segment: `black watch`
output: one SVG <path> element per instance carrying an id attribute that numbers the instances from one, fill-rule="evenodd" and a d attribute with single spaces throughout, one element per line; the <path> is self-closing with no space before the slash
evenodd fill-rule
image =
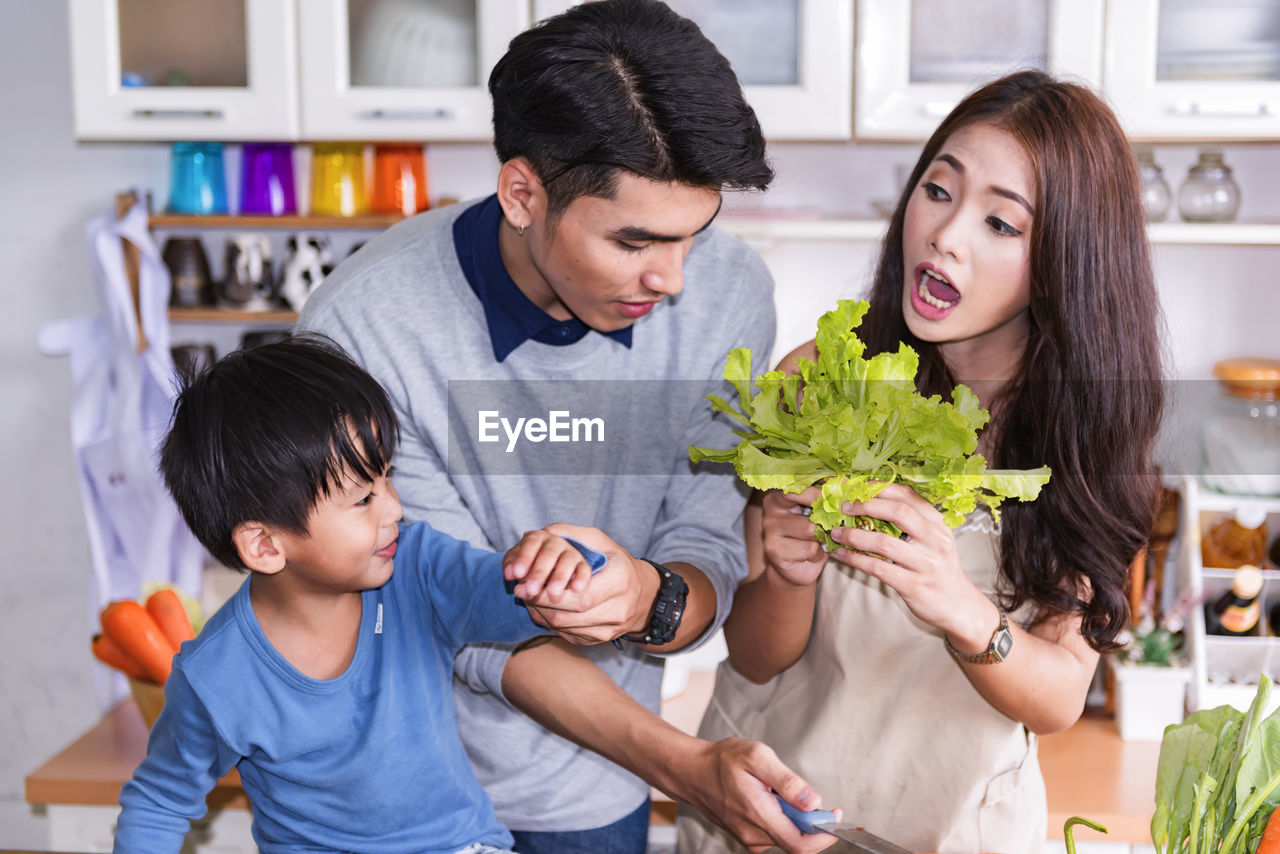
<path id="1" fill-rule="evenodd" d="M 672 569 L 652 561 L 646 560 L 658 572 L 660 579 L 660 587 L 656 597 L 651 618 L 644 634 L 640 636 L 626 636 L 612 641 L 616 647 L 621 648 L 621 639 L 640 644 L 660 646 L 671 642 L 676 635 L 684 614 L 689 586 L 682 577 Z"/>

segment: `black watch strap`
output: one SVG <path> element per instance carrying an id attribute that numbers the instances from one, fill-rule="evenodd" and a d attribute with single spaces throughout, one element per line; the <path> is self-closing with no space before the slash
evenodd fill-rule
<path id="1" fill-rule="evenodd" d="M 639 636 L 624 636 L 613 641 L 616 647 L 621 648 L 621 640 L 648 645 L 663 645 L 671 642 L 675 637 L 683 617 L 687 600 L 688 586 L 683 577 L 670 568 L 652 561 L 644 560 L 658 572 L 660 579 L 660 584 L 649 623 L 644 634 Z"/>

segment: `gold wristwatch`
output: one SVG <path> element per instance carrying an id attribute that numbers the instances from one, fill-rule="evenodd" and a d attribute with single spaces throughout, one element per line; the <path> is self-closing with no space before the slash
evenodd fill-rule
<path id="1" fill-rule="evenodd" d="M 973 654 L 961 653 L 952 645 L 948 636 L 944 632 L 944 643 L 948 651 L 956 660 L 964 663 L 981 664 L 991 664 L 1001 662 L 1007 658 L 1013 643 L 1012 635 L 1009 630 L 1007 617 L 1003 610 L 999 610 L 999 626 L 993 634 L 989 646 L 985 652 Z"/>

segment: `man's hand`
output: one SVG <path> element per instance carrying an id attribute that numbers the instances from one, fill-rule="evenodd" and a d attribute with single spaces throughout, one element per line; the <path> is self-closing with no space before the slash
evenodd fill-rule
<path id="1" fill-rule="evenodd" d="M 679 801 L 689 803 L 736 838 L 751 851 L 759 853 L 776 845 L 789 854 L 809 854 L 827 849 L 836 841 L 828 834 L 804 834 L 785 816 L 774 797 L 774 791 L 785 800 L 805 811 L 822 808 L 820 796 L 798 775 L 785 766 L 770 747 L 760 742 L 727 737 L 719 741 L 698 740 L 699 747 L 686 753 L 670 777 L 671 795 Z"/>
<path id="2" fill-rule="evenodd" d="M 543 528 L 541 532 L 561 540 L 567 536 L 605 555 L 607 560 L 603 569 L 596 573 L 582 589 L 570 584 L 556 596 L 550 587 L 535 589 L 528 596 L 520 594 L 535 621 L 577 645 L 590 645 L 612 640 L 625 635 L 642 635 L 647 628 L 660 584 L 658 573 L 646 562 L 635 558 L 599 529 L 556 523 Z"/>

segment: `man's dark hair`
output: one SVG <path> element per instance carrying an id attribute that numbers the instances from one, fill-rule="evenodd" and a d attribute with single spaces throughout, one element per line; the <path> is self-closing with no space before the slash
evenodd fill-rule
<path id="1" fill-rule="evenodd" d="M 340 485 L 344 471 L 369 482 L 387 470 L 399 438 L 399 423 L 385 390 L 332 341 L 316 333 L 295 333 L 290 339 L 231 353 L 185 384 L 175 403 L 171 427 L 161 450 L 161 472 L 189 527 L 214 558 L 228 567 L 246 570 L 231 537 L 237 525 L 253 520 L 304 536 L 309 516 L 319 501 Z"/>
<path id="2" fill-rule="evenodd" d="M 728 61 L 694 24 L 657 0 L 600 0 L 577 6 L 516 36 L 489 76 L 489 89 L 493 99 L 494 147 L 501 162 L 522 156 L 530 162 L 548 192 L 548 216 L 555 221 L 578 196 L 613 198 L 619 169 L 659 182 L 720 189 L 765 189 L 773 178 L 760 125 Z"/>

